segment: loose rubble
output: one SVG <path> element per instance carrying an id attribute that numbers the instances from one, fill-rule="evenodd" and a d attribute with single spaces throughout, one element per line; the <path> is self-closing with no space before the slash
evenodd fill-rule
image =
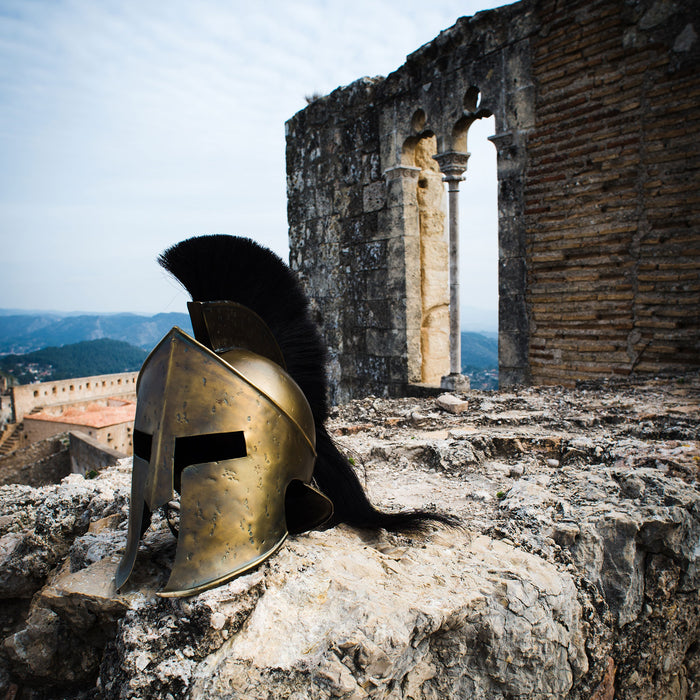
<path id="1" fill-rule="evenodd" d="M 328 428 L 356 466 L 373 500 L 386 509 L 431 508 L 459 516 L 463 528 L 436 527 L 421 536 L 361 531 L 344 526 L 290 538 L 280 552 L 254 572 L 188 599 L 161 599 L 155 594 L 167 579 L 175 542 L 163 518 L 156 516 L 143 541 L 133 581 L 117 594 L 112 578 L 127 536 L 130 459 L 90 480 L 73 474 L 58 485 L 35 488 L 15 485 L 0 487 L 0 695 L 28 698 L 420 698 L 543 698 L 700 699 L 700 379 L 694 375 L 680 379 L 588 383 L 575 389 L 529 388 L 504 392 L 466 392 L 453 400 L 368 398 L 335 408 Z"/>

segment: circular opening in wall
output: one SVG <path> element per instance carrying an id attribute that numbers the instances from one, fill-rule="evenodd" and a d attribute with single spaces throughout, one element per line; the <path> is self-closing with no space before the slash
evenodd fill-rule
<path id="1" fill-rule="evenodd" d="M 416 132 L 421 132 L 425 128 L 426 120 L 426 116 L 425 111 L 420 108 L 414 112 L 411 121 L 411 125 L 412 129 Z"/>
<path id="2" fill-rule="evenodd" d="M 475 86 L 471 86 L 466 92 L 463 101 L 464 109 L 471 112 L 475 112 L 479 106 L 480 100 L 480 92 L 479 88 Z"/>

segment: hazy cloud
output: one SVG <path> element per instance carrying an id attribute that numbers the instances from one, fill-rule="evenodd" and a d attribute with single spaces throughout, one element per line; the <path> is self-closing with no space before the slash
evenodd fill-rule
<path id="1" fill-rule="evenodd" d="M 184 309 L 184 295 L 161 273 L 154 260 L 162 248 L 193 234 L 223 232 L 249 235 L 287 258 L 284 122 L 305 106 L 305 95 L 328 92 L 365 75 L 385 75 L 399 67 L 408 55 L 463 16 L 500 3 L 447 0 L 431 6 L 417 0 L 293 1 L 272 0 L 262 4 L 220 1 L 145 3 L 134 0 L 4 0 L 0 5 L 0 235 L 5 253 L 0 288 L 1 307 L 149 311 Z M 469 214 L 475 229 L 492 228 L 485 236 L 495 280 L 495 200 L 483 206 L 486 194 L 476 196 L 480 208 L 492 210 L 490 223 L 474 208 Z M 495 282 L 489 292 L 482 283 L 481 301 L 495 307 Z M 488 156 L 495 162 L 495 150 L 482 137 Z M 479 156 L 471 142 L 472 164 Z M 472 254 L 482 247 L 475 239 Z"/>

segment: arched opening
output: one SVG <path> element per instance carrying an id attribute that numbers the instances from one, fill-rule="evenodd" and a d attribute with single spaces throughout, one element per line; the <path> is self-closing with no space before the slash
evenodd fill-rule
<path id="1" fill-rule="evenodd" d="M 495 132 L 495 119 L 484 110 L 477 110 L 484 113 L 480 118 L 473 119 L 468 127 L 468 149 L 470 156 L 465 178 L 460 187 L 459 227 L 460 233 L 460 315 L 462 371 L 470 377 L 471 388 L 498 389 L 498 191 L 496 149 L 489 139 Z M 478 102 L 474 102 L 474 109 L 478 108 Z"/>
<path id="2" fill-rule="evenodd" d="M 442 177 L 437 163 L 433 157 L 437 152 L 437 138 L 433 135 L 421 139 L 416 145 L 414 152 L 414 165 L 420 168 L 417 183 L 417 197 L 420 237 L 421 311 L 420 339 L 421 355 L 421 381 L 426 384 L 439 385 L 442 376 L 449 372 L 449 307 L 447 263 L 448 255 L 448 246 L 445 234 L 445 201 Z"/>
<path id="3" fill-rule="evenodd" d="M 416 244 L 411 248 L 414 252 L 407 264 L 407 276 L 415 275 L 415 282 L 410 285 L 415 296 L 409 303 L 410 311 L 409 332 L 416 341 L 409 343 L 410 364 L 413 369 L 411 382 L 438 386 L 441 379 L 449 370 L 449 305 L 448 282 L 448 248 L 446 236 L 446 204 L 442 174 L 433 156 L 437 153 L 437 138 L 432 131 L 425 129 L 426 117 L 422 109 L 417 109 L 412 118 L 411 126 L 415 134 L 404 141 L 402 152 L 402 164 L 412 169 L 415 179 L 415 228 Z"/>

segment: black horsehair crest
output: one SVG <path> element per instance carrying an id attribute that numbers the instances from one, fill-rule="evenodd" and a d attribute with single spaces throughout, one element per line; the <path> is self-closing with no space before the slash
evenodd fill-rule
<path id="1" fill-rule="evenodd" d="M 247 238 L 222 235 L 194 237 L 179 243 L 165 251 L 159 258 L 160 265 L 177 279 L 196 302 L 232 301 L 249 308 L 261 317 L 275 337 L 284 357 L 287 371 L 300 387 L 309 402 L 315 422 L 317 458 L 314 469 L 314 478 L 319 488 L 333 502 L 334 514 L 329 526 L 342 523 L 365 528 L 384 528 L 395 531 L 423 529 L 432 520 L 455 526 L 457 521 L 449 515 L 422 510 L 410 510 L 393 513 L 381 512 L 371 504 L 351 464 L 335 445 L 324 426 L 329 412 L 327 396 L 326 362 L 327 353 L 318 328 L 310 314 L 308 300 L 295 274 L 276 254 Z"/>

